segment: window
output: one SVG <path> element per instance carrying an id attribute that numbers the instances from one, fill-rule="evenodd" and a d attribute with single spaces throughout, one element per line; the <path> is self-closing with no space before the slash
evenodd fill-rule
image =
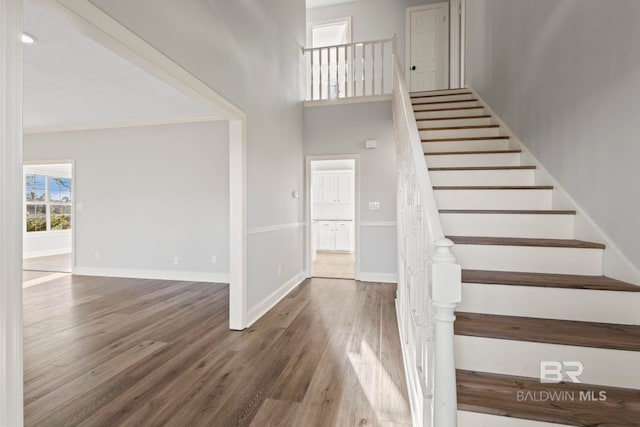
<path id="1" fill-rule="evenodd" d="M 25 177 L 25 208 L 26 232 L 37 232 L 63 230 L 71 230 L 71 223 L 72 210 L 71 208 L 72 182 L 71 178 L 58 177 L 33 174 L 27 174 Z"/>
<path id="2" fill-rule="evenodd" d="M 307 44 L 311 47 L 321 47 L 332 46 L 351 43 L 351 16 L 319 22 L 312 22 L 307 25 Z"/>

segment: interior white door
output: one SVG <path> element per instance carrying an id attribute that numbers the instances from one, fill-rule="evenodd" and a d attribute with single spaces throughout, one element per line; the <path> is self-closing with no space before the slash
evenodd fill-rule
<path id="1" fill-rule="evenodd" d="M 444 89 L 448 88 L 448 56 L 449 44 L 448 31 L 449 27 L 448 16 L 448 4 L 434 5 L 424 9 L 411 10 L 409 18 L 409 42 L 410 91 L 412 92 Z"/>

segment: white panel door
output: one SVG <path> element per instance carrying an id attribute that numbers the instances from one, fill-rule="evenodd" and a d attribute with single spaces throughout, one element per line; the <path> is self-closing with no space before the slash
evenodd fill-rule
<path id="1" fill-rule="evenodd" d="M 410 57 L 409 63 L 410 71 L 410 92 L 444 89 L 448 88 L 448 51 L 449 47 L 448 34 L 448 5 L 444 4 L 441 6 L 411 11 L 409 20 L 410 26 L 409 35 L 411 40 L 408 40 Z"/>
<path id="2" fill-rule="evenodd" d="M 337 198 L 339 202 L 344 203 L 353 203 L 353 172 L 341 172 L 337 174 Z"/>

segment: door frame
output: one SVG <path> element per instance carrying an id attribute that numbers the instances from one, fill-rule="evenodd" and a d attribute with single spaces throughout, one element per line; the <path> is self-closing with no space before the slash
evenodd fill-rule
<path id="1" fill-rule="evenodd" d="M 76 230 L 76 220 L 78 211 L 76 199 L 76 167 L 74 159 L 60 159 L 56 160 L 45 160 L 23 161 L 23 166 L 46 165 L 50 165 L 67 164 L 71 165 L 72 170 L 71 177 L 72 181 L 71 196 L 72 203 L 71 226 L 71 238 L 72 244 L 71 251 L 72 255 L 71 270 L 71 274 L 74 274 L 76 266 L 76 241 L 77 237 Z M 22 202 L 25 207 L 26 203 L 24 195 L 25 187 L 26 183 L 24 181 L 24 168 L 23 171 L 23 185 L 22 187 L 23 195 Z M 24 239 L 25 228 L 24 215 L 23 216 L 23 226 L 22 230 Z M 25 208 L 23 208 L 23 212 L 25 212 Z"/>
<path id="2" fill-rule="evenodd" d="M 451 83 L 450 76 L 451 47 L 450 32 L 451 21 L 450 18 L 450 6 L 449 2 L 442 2 L 416 6 L 406 8 L 405 15 L 405 79 L 410 91 L 411 85 L 411 71 L 410 67 L 411 61 L 411 13 L 417 11 L 443 8 L 445 12 L 448 26 L 449 27 L 446 33 L 446 46 L 448 62 L 447 63 L 447 69 L 445 73 L 447 76 L 447 85 L 449 88 Z"/>
<path id="3" fill-rule="evenodd" d="M 312 278 L 312 229 L 311 204 L 313 203 L 311 195 L 311 183 L 312 177 L 311 162 L 315 161 L 330 160 L 354 160 L 354 220 L 353 224 L 354 230 L 355 279 L 358 280 L 360 273 L 360 154 L 345 154 L 343 155 L 315 155 L 305 156 L 305 220 L 307 225 L 305 236 L 305 269 L 307 278 Z"/>

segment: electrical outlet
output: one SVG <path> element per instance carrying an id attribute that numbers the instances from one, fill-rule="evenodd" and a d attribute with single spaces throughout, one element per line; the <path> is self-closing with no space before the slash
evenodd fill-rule
<path id="1" fill-rule="evenodd" d="M 277 273 L 278 271 L 278 273 L 279 278 L 282 274 L 282 267 L 280 264 L 278 267 Z"/>
<path id="2" fill-rule="evenodd" d="M 174 265 L 179 265 L 179 258 L 180 257 L 176 256 L 174 258 Z"/>
<path id="3" fill-rule="evenodd" d="M 216 255 L 212 255 L 211 258 L 211 262 L 212 264 L 216 264 L 217 262 L 217 257 Z"/>

